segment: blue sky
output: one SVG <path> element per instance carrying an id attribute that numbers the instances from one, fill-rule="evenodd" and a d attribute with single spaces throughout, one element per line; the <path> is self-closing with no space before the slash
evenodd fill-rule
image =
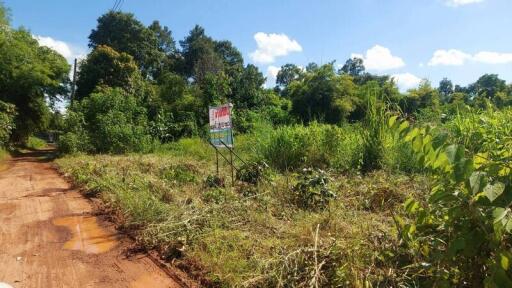
<path id="1" fill-rule="evenodd" d="M 126 12 L 131 12 L 146 25 L 156 18 L 171 29 L 176 40 L 181 40 L 195 24 L 202 25 L 213 38 L 230 40 L 240 49 L 247 63 L 255 63 L 271 82 L 279 67 L 287 62 L 305 66 L 308 62 L 326 63 L 333 60 L 342 65 L 347 58 L 356 55 L 364 58 L 368 70 L 373 73 L 395 75 L 402 90 L 413 87 L 423 78 L 428 78 L 436 85 L 443 77 L 447 77 L 457 84 L 465 85 L 473 82 L 483 73 L 496 73 L 508 82 L 512 82 L 512 39 L 510 32 L 512 25 L 512 1 L 508 0 L 274 0 L 194 0 L 180 1 L 158 0 L 124 0 L 121 9 Z M 13 26 L 27 26 L 41 43 L 52 47 L 70 59 L 87 53 L 87 37 L 96 24 L 96 19 L 114 5 L 115 0 L 50 0 L 46 1 L 26 0 L 3 0 L 11 10 Z"/>

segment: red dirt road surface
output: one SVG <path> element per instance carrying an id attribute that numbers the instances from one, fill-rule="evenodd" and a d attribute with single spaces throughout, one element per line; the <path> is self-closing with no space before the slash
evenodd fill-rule
<path id="1" fill-rule="evenodd" d="M 129 244 L 129 240 L 117 234 L 113 225 L 92 215 L 93 207 L 90 201 L 84 198 L 52 168 L 51 164 L 37 157 L 37 153 L 29 153 L 9 161 L 0 173 L 0 287 L 4 282 L 14 287 L 42 287 L 47 288 L 60 287 L 138 287 L 143 288 L 182 287 L 166 274 L 146 255 L 126 256 L 126 248 Z"/>

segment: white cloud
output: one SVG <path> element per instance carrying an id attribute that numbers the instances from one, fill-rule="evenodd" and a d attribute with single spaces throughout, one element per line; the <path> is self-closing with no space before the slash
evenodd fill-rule
<path id="1" fill-rule="evenodd" d="M 505 64 L 512 63 L 512 53 L 501 53 L 495 52 L 481 51 L 483 52 L 479 52 L 473 56 L 473 60 L 477 61 L 478 62 L 489 64 Z"/>
<path id="2" fill-rule="evenodd" d="M 432 66 L 444 65 L 449 66 L 457 66 L 464 65 L 468 61 L 472 61 L 485 64 L 507 64 L 512 63 L 512 53 L 502 53 L 498 52 L 482 51 L 477 53 L 473 55 L 455 49 L 445 50 L 442 49 L 435 51 L 433 56 L 427 65 Z"/>
<path id="3" fill-rule="evenodd" d="M 459 50 L 454 49 L 446 50 L 441 49 L 436 51 L 435 51 L 433 56 L 428 63 L 429 66 L 447 65 L 448 66 L 459 66 L 464 64 L 467 60 L 472 58 L 472 56 Z"/>
<path id="4" fill-rule="evenodd" d="M 252 60 L 256 63 L 263 64 L 269 64 L 274 62 L 277 57 L 285 56 L 292 52 L 301 52 L 302 48 L 300 44 L 295 40 L 290 39 L 287 35 L 283 34 L 279 34 L 271 33 L 270 34 L 259 32 L 254 35 L 254 38 L 257 44 L 257 49 L 249 55 Z"/>
<path id="5" fill-rule="evenodd" d="M 353 53 L 351 56 L 353 59 L 354 57 L 363 59 L 365 68 L 369 70 L 376 70 L 380 71 L 394 69 L 403 67 L 405 64 L 403 60 L 399 57 L 392 55 L 390 49 L 379 45 L 375 45 L 375 46 L 367 50 L 365 56 L 361 54 L 357 54 Z"/>
<path id="6" fill-rule="evenodd" d="M 446 5 L 453 7 L 457 7 L 466 5 L 471 4 L 479 3 L 485 1 L 483 0 L 447 0 L 445 1 Z"/>
<path id="7" fill-rule="evenodd" d="M 404 73 L 400 74 L 396 74 L 391 76 L 391 77 L 395 82 L 401 91 L 406 91 L 410 89 L 415 88 L 421 83 L 422 79 L 410 73 Z"/>
<path id="8" fill-rule="evenodd" d="M 68 62 L 71 63 L 73 62 L 75 58 L 81 58 L 85 57 L 86 49 L 81 48 L 73 46 L 63 41 L 52 39 L 54 38 L 42 36 L 33 35 L 34 39 L 36 39 L 41 46 L 45 46 L 50 48 L 57 52 L 67 59 Z"/>

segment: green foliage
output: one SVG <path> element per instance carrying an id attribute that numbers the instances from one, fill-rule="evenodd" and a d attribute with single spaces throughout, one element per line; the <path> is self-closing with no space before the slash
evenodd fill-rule
<path id="1" fill-rule="evenodd" d="M 359 146 L 361 142 L 361 130 L 357 127 L 345 126 L 341 128 L 335 126 L 313 123 L 307 127 L 300 125 L 278 127 L 274 129 L 267 128 L 262 131 L 256 131 L 255 136 L 257 140 L 256 150 L 256 154 L 273 168 L 282 171 L 288 171 L 303 167 L 332 167 L 341 170 L 350 170 L 358 167 L 361 157 Z"/>
<path id="2" fill-rule="evenodd" d="M 307 168 L 302 170 L 298 178 L 298 182 L 292 189 L 294 194 L 293 197 L 297 206 L 304 209 L 322 209 L 326 207 L 331 199 L 336 199 L 336 194 L 328 188 L 328 184 L 330 180 L 326 173 L 323 170 Z"/>
<path id="3" fill-rule="evenodd" d="M 253 162 L 245 164 L 238 168 L 236 175 L 236 179 L 243 182 L 251 184 L 257 184 L 265 178 L 265 173 L 268 166 L 264 161 L 260 161 L 258 162 Z"/>
<path id="4" fill-rule="evenodd" d="M 11 134 L 14 128 L 14 121 L 16 114 L 15 106 L 11 104 L 0 101 L 0 147 L 5 148 L 8 144 Z"/>
<path id="5" fill-rule="evenodd" d="M 374 91 L 371 90 L 372 86 L 368 86 L 368 103 L 367 110 L 362 137 L 362 159 L 361 168 L 363 172 L 367 172 L 378 169 L 383 167 L 385 148 L 386 126 L 385 122 L 386 112 L 386 107 L 377 101 L 377 96 Z"/>
<path id="6" fill-rule="evenodd" d="M 296 65 L 294 64 L 289 63 L 282 66 L 281 67 L 276 77 L 276 84 L 282 86 L 282 87 L 286 87 L 292 82 L 296 80 L 301 78 L 304 74 L 302 69 Z"/>
<path id="7" fill-rule="evenodd" d="M 216 175 L 209 175 L 205 178 L 204 183 L 205 187 L 210 188 L 220 188 L 225 187 L 225 182 L 224 178 L 221 177 Z"/>
<path id="8" fill-rule="evenodd" d="M 486 130 L 481 150 L 471 154 L 461 145 L 448 143 L 445 134 L 434 134 L 427 128 L 411 127 L 408 122 L 398 122 L 394 116 L 390 121 L 390 125 L 399 132 L 402 137 L 411 144 L 414 151 L 434 176 L 434 184 L 427 203 L 423 203 L 410 199 L 405 204 L 405 209 L 414 218 L 412 222 L 396 217 L 400 235 L 411 254 L 410 272 L 421 285 L 434 286 L 458 286 L 468 284 L 472 286 L 499 287 L 507 287 L 512 281 L 512 274 L 508 264 L 511 248 L 512 216 L 509 212 L 511 169 L 509 163 L 511 142 L 509 136 L 500 135 L 492 130 Z"/>
<path id="9" fill-rule="evenodd" d="M 69 66 L 63 56 L 49 48 L 40 46 L 29 31 L 22 29 L 13 29 L 9 27 L 0 27 L 0 100 L 16 106 L 15 128 L 11 137 L 12 142 L 17 142 L 23 144 L 28 140 L 28 136 L 37 131 L 45 128 L 50 114 L 46 99 L 54 103 L 58 97 L 66 94 L 68 78 Z"/>
<path id="10" fill-rule="evenodd" d="M 36 150 L 44 148 L 48 145 L 47 144 L 45 140 L 38 138 L 34 136 L 30 136 L 25 146 L 30 149 Z"/>
<path id="11" fill-rule="evenodd" d="M 89 47 L 95 49 L 101 46 L 107 46 L 121 53 L 125 53 L 132 56 L 140 69 L 143 75 L 151 75 L 157 71 L 160 63 L 165 55 L 161 50 L 164 47 L 162 42 L 165 31 L 157 30 L 155 26 L 147 28 L 130 13 L 110 11 L 98 18 L 98 23 L 89 36 Z"/>
<path id="12" fill-rule="evenodd" d="M 119 153 L 148 151 L 152 149 L 153 141 L 149 133 L 146 110 L 140 106 L 139 101 L 132 95 L 119 88 L 107 88 L 91 95 L 75 105 L 72 111 L 67 118 L 73 123 L 66 132 L 71 132 L 71 134 L 65 134 L 61 142 L 62 147 L 70 152 L 76 152 L 88 147 L 90 142 L 90 148 L 95 152 Z"/>
<path id="13" fill-rule="evenodd" d="M 341 122 L 347 118 L 356 108 L 358 102 L 357 93 L 357 86 L 353 83 L 351 75 L 337 75 L 334 71 L 333 64 L 327 64 L 317 69 L 310 73 L 307 73 L 301 81 L 295 81 L 288 85 L 286 93 L 293 103 L 292 112 L 305 123 L 315 121 L 324 121 L 328 123 L 336 124 Z"/>
<path id="14" fill-rule="evenodd" d="M 100 45 L 95 48 L 80 64 L 80 70 L 78 74 L 77 87 L 75 96 L 76 100 L 80 100 L 86 97 L 93 92 L 95 88 L 99 86 L 114 87 L 119 87 L 124 89 L 128 92 L 133 92 L 137 81 L 140 76 L 137 66 L 132 57 L 128 54 L 122 52 L 120 53 L 108 46 Z"/>

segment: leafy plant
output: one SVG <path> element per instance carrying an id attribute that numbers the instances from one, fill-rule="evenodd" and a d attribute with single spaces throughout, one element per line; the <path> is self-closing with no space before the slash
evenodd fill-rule
<path id="1" fill-rule="evenodd" d="M 304 209 L 322 209 L 326 207 L 330 200 L 336 198 L 336 194 L 328 188 L 328 184 L 330 179 L 324 170 L 307 168 L 302 170 L 301 174 L 299 176 L 299 181 L 293 188 L 295 201 L 298 206 Z"/>
<path id="2" fill-rule="evenodd" d="M 410 253 L 411 263 L 407 269 L 421 285 L 443 287 L 464 286 L 483 287 L 510 287 L 512 283 L 512 273 L 510 265 L 512 258 L 511 249 L 512 215 L 510 207 L 512 203 L 512 190 L 510 184 L 512 168 L 509 163 L 512 158 L 510 150 L 510 140 L 504 139 L 495 149 L 471 155 L 467 153 L 462 145 L 446 143 L 446 134 L 433 135 L 429 127 L 420 128 L 411 126 L 407 121 L 400 122 L 394 117 L 389 120 L 389 124 L 409 143 L 424 165 L 432 173 L 434 184 L 427 203 L 423 204 L 413 199 L 406 200 L 405 210 L 413 217 L 413 221 L 407 221 L 397 216 L 395 218 L 401 237 Z"/>
<path id="3" fill-rule="evenodd" d="M 219 176 L 215 175 L 208 175 L 204 181 L 204 185 L 207 187 L 212 188 L 218 188 L 225 187 L 225 179 Z"/>
<path id="4" fill-rule="evenodd" d="M 0 147 L 5 147 L 7 144 L 11 135 L 12 131 L 14 128 L 14 119 L 16 115 L 16 110 L 14 105 L 10 104 L 0 101 Z"/>
<path id="5" fill-rule="evenodd" d="M 269 166 L 263 161 L 259 161 L 245 164 L 241 166 L 237 172 L 236 176 L 237 180 L 247 183 L 252 184 L 258 184 L 265 176 L 265 171 Z"/>

